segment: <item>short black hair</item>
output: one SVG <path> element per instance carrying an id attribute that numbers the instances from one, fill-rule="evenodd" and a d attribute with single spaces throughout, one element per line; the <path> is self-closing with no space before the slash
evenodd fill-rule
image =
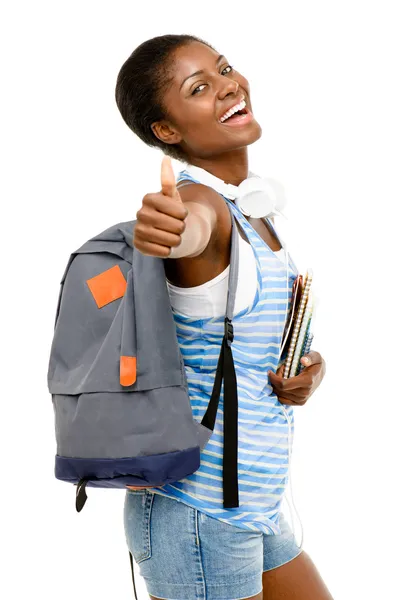
<path id="1" fill-rule="evenodd" d="M 193 42 L 199 42 L 211 48 L 210 44 L 193 35 L 178 35 L 170 34 L 149 39 L 137 47 L 123 64 L 118 74 L 115 92 L 115 97 L 118 108 L 125 122 L 132 131 L 149 146 L 161 148 L 164 153 L 178 160 L 183 161 L 187 158 L 178 144 L 166 144 L 157 138 L 151 128 L 152 124 L 166 117 L 162 101 L 163 94 L 172 80 L 169 67 L 172 54 L 177 48 Z"/>

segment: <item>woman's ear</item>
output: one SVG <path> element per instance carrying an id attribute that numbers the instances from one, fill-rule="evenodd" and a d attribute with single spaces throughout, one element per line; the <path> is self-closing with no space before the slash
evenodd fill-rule
<path id="1" fill-rule="evenodd" d="M 181 142 L 182 138 L 179 132 L 174 129 L 168 122 L 163 120 L 164 121 L 158 121 L 152 124 L 151 128 L 155 136 L 161 141 L 167 144 L 177 144 Z"/>

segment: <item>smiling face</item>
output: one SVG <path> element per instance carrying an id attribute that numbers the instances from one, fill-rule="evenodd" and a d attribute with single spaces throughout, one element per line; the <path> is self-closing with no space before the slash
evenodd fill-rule
<path id="1" fill-rule="evenodd" d="M 152 125 L 153 132 L 162 141 L 169 144 L 178 144 L 189 158 L 189 162 L 193 162 L 193 157 L 207 158 L 216 156 L 246 147 L 261 137 L 261 129 L 252 113 L 249 85 L 247 80 L 230 66 L 226 59 L 208 46 L 198 42 L 193 42 L 176 49 L 171 57 L 169 69 L 172 79 L 162 98 L 163 108 L 167 118 Z"/>

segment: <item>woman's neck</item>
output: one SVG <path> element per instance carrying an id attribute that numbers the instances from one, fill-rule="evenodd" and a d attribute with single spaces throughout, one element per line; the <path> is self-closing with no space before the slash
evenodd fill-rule
<path id="1" fill-rule="evenodd" d="M 238 185 L 248 177 L 248 157 L 247 148 L 242 148 L 242 149 L 224 154 L 208 158 L 202 158 L 194 157 L 190 159 L 190 163 L 205 170 L 223 181 L 234 185 Z"/>

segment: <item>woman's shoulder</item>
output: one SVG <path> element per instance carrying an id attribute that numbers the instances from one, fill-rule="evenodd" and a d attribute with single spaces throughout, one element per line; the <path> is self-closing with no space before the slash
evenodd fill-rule
<path id="1" fill-rule="evenodd" d="M 208 205 L 213 208 L 216 214 L 217 222 L 217 229 L 219 234 L 226 237 L 231 234 L 231 216 L 225 199 L 217 192 L 212 188 L 201 183 L 188 180 L 187 183 L 180 182 L 177 186 L 182 200 L 186 205 L 189 202 L 193 202 Z"/>

